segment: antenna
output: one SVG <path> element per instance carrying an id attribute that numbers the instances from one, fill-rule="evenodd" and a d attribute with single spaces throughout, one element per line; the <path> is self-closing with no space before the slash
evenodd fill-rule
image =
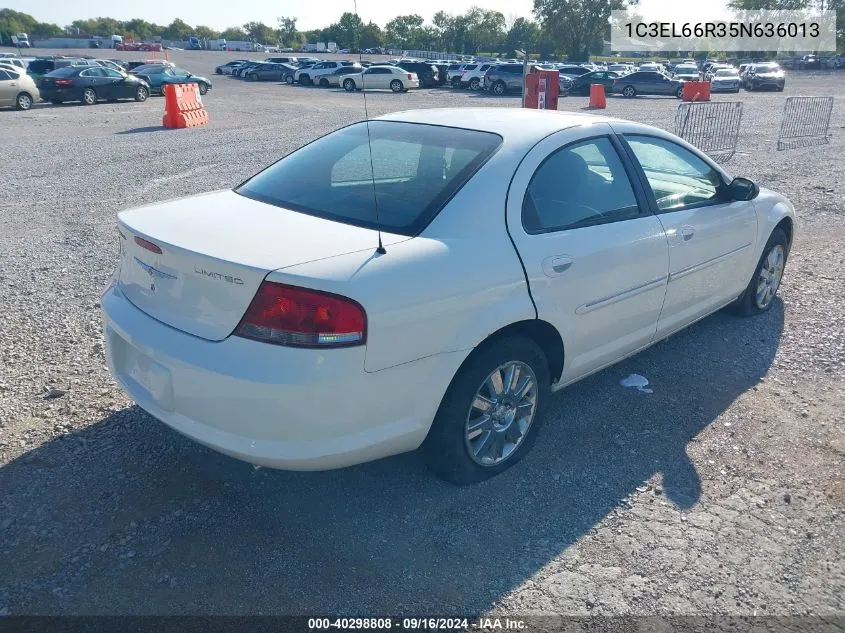
<path id="1" fill-rule="evenodd" d="M 365 117 L 365 122 L 367 133 L 367 139 L 371 169 L 371 178 L 376 222 L 376 226 L 378 234 L 378 245 L 375 252 L 382 255 L 387 253 L 383 245 L 381 232 L 379 207 L 376 189 L 376 183 L 374 169 L 374 164 L 368 113 L 366 93 L 366 88 L 364 84 L 364 74 L 365 70 L 362 64 L 362 84 L 361 89 L 363 98 Z M 360 29 L 357 38 L 358 40 L 359 62 L 363 61 L 360 38 Z M 355 15 L 360 19 L 357 9 L 357 0 L 353 0 Z"/>

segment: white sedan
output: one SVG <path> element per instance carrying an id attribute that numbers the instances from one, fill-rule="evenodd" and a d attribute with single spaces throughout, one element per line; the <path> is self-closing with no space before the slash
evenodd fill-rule
<path id="1" fill-rule="evenodd" d="M 740 81 L 739 70 L 730 68 L 732 69 L 718 69 L 710 79 L 711 87 L 711 92 L 731 92 L 738 93 L 740 89 Z"/>
<path id="2" fill-rule="evenodd" d="M 419 88 L 419 80 L 417 75 L 395 66 L 382 65 L 380 66 L 372 66 L 363 71 L 341 77 L 339 81 L 341 86 L 347 91 L 380 89 L 381 90 L 391 90 L 395 92 L 405 92 L 412 88 Z"/>
<path id="3" fill-rule="evenodd" d="M 551 393 L 637 352 L 725 306 L 748 316 L 772 307 L 792 242 L 795 218 L 789 200 L 744 178 L 733 178 L 701 152 L 668 132 L 641 124 L 585 114 L 505 108 L 459 108 L 402 112 L 343 127 L 297 150 L 236 188 L 127 210 L 118 215 L 120 264 L 101 301 L 109 369 L 127 393 L 149 414 L 204 445 L 254 464 L 294 470 L 331 469 L 422 448 L 432 469 L 446 479 L 461 484 L 483 480 L 513 465 L 529 451 Z"/>

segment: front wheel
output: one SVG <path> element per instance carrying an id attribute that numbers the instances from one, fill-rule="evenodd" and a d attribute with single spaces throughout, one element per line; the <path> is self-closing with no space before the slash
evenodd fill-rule
<path id="1" fill-rule="evenodd" d="M 505 94 L 507 89 L 506 84 L 501 81 L 496 81 L 492 86 L 492 92 L 496 95 L 500 96 Z"/>
<path id="2" fill-rule="evenodd" d="M 751 280 L 742 295 L 733 303 L 728 306 L 731 312 L 744 316 L 748 316 L 762 313 L 770 309 L 782 279 L 789 250 L 788 240 L 783 230 L 775 229 L 768 240 Z"/>
<path id="3" fill-rule="evenodd" d="M 319 86 L 325 88 L 329 87 L 329 81 L 325 78 L 321 78 L 319 81 Z"/>
<path id="4" fill-rule="evenodd" d="M 199 83 L 199 91 L 200 95 L 205 95 L 208 91 L 208 85 L 204 83 Z"/>
<path id="5" fill-rule="evenodd" d="M 250 73 L 252 74 L 247 75 L 247 79 L 251 81 L 257 81 L 258 78 L 257 75 Z"/>
<path id="6" fill-rule="evenodd" d="M 390 87 L 393 92 L 401 92 L 404 90 L 404 86 L 400 80 L 394 80 L 390 82 Z"/>
<path id="7" fill-rule="evenodd" d="M 27 93 L 23 92 L 18 95 L 16 101 L 16 107 L 18 110 L 25 111 L 30 109 L 33 103 L 32 97 Z"/>
<path id="8" fill-rule="evenodd" d="M 300 85 L 305 86 L 311 85 L 311 80 L 309 76 L 307 75 L 301 75 L 299 79 L 299 81 Z"/>
<path id="9" fill-rule="evenodd" d="M 470 80 L 469 84 L 469 88 L 473 91 L 478 91 L 480 88 L 480 81 L 478 78 L 474 78 Z"/>
<path id="10" fill-rule="evenodd" d="M 289 85 L 293 85 L 294 83 L 294 79 L 293 75 L 286 75 L 284 79 L 285 79 L 285 83 Z"/>
<path id="11" fill-rule="evenodd" d="M 683 97 L 684 90 L 683 87 L 680 87 L 676 90 L 675 95 L 678 99 L 682 99 Z"/>
<path id="12" fill-rule="evenodd" d="M 636 89 L 632 86 L 627 86 L 623 88 L 622 93 L 623 97 L 631 98 L 636 97 L 637 93 Z"/>
<path id="13" fill-rule="evenodd" d="M 91 88 L 87 88 L 83 91 L 82 100 L 85 105 L 92 105 L 96 104 L 97 100 L 97 96 L 95 91 Z"/>
<path id="14" fill-rule="evenodd" d="M 452 88 L 459 89 L 461 86 L 461 82 L 460 78 L 456 77 L 454 78 L 453 78 L 451 82 Z"/>
<path id="15" fill-rule="evenodd" d="M 146 101 L 149 96 L 149 90 L 143 86 L 139 86 L 137 89 L 134 97 L 136 102 L 142 102 Z"/>
<path id="16" fill-rule="evenodd" d="M 347 79 L 343 81 L 343 85 L 344 89 L 348 92 L 351 92 L 355 90 L 356 86 L 354 80 L 351 79 Z"/>
<path id="17" fill-rule="evenodd" d="M 522 337 L 512 337 L 481 347 L 474 351 L 457 372 L 441 403 L 423 447 L 428 466 L 440 477 L 455 484 L 464 485 L 482 481 L 502 472 L 520 460 L 530 449 L 536 435 L 542 409 L 549 392 L 550 378 L 547 359 L 542 351 L 532 340 Z"/>

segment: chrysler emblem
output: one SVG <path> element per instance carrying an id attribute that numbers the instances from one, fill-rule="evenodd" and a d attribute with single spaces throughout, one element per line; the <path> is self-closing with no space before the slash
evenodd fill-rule
<path id="1" fill-rule="evenodd" d="M 136 256 L 135 260 L 143 270 L 148 273 L 152 279 L 176 279 L 176 276 L 165 272 L 145 263 Z M 155 291 L 154 284 L 151 285 L 151 290 Z"/>

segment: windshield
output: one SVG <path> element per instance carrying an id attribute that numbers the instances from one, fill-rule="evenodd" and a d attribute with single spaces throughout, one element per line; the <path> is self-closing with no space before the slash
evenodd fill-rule
<path id="1" fill-rule="evenodd" d="M 724 69 L 722 70 L 718 70 L 715 74 L 716 77 L 738 77 L 738 71 L 733 69 Z"/>
<path id="2" fill-rule="evenodd" d="M 353 124 L 319 139 L 287 156 L 238 187 L 237 193 L 269 204 L 332 220 L 369 228 L 380 228 L 391 232 L 411 236 L 419 233 L 501 144 L 501 137 L 491 133 L 438 126 L 385 121 L 369 121 L 369 143 L 366 123 Z M 378 205 L 379 221 L 377 225 L 374 192 Z"/>
<path id="3" fill-rule="evenodd" d="M 776 73 L 781 71 L 780 67 L 775 65 L 761 65 L 755 67 L 755 72 L 760 73 Z"/>

